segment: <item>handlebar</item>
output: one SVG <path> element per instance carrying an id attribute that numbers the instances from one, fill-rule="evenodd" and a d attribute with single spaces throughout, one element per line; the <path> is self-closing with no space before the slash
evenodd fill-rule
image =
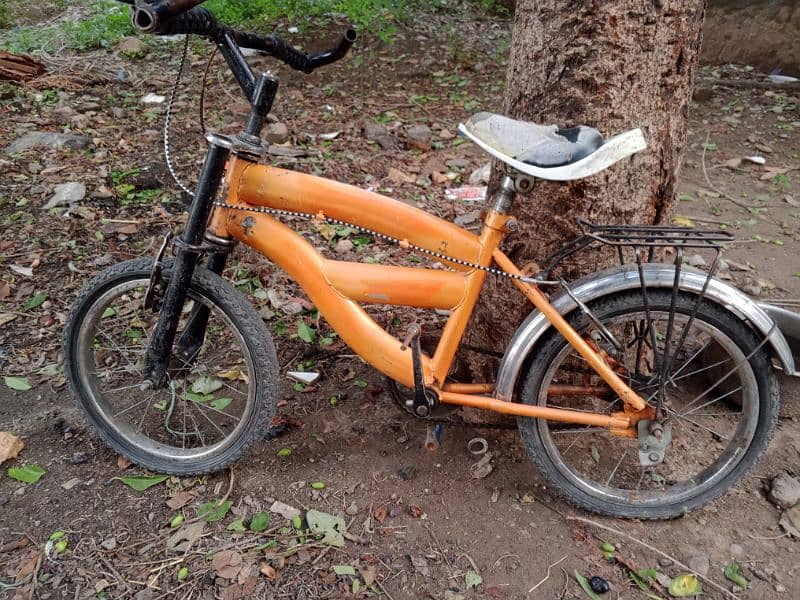
<path id="1" fill-rule="evenodd" d="M 296 70 L 309 74 L 318 68 L 332 63 L 344 57 L 356 39 L 357 35 L 355 29 L 349 28 L 344 31 L 337 45 L 331 49 L 310 55 L 296 48 L 275 35 L 263 36 L 234 29 L 218 22 L 211 12 L 199 6 L 205 0 L 118 0 L 124 3 L 133 5 L 132 22 L 137 30 L 147 33 L 155 33 L 164 35 L 185 34 L 195 34 L 207 37 L 218 43 L 227 35 L 231 36 L 238 46 L 266 53 L 276 58 Z"/>

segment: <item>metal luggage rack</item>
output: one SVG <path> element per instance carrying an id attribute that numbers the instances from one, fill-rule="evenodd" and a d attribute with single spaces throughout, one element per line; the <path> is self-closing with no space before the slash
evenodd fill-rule
<path id="1" fill-rule="evenodd" d="M 552 278 L 552 272 L 567 258 L 595 244 L 605 245 L 615 247 L 621 265 L 626 264 L 625 249 L 630 248 L 633 252 L 635 262 L 640 265 L 644 262 L 654 262 L 657 248 L 672 249 L 675 253 L 675 263 L 679 271 L 685 249 L 713 250 L 714 256 L 709 273 L 709 277 L 713 276 L 725 243 L 733 240 L 733 235 L 723 231 L 680 226 L 644 225 L 599 225 L 578 218 L 577 223 L 582 233 L 543 261 L 543 266 L 537 278 L 548 279 Z"/>

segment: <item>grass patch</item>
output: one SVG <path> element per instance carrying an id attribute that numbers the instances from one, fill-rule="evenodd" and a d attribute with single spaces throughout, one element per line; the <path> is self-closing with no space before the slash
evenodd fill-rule
<path id="1" fill-rule="evenodd" d="M 463 10 L 463 3 L 450 0 L 436 0 L 429 2 L 417 0 L 209 0 L 202 5 L 212 11 L 220 21 L 233 26 L 268 33 L 272 32 L 278 22 L 305 29 L 339 19 L 350 20 L 363 34 L 368 32 L 385 40 L 391 38 L 398 22 L 409 22 L 421 12 Z M 84 0 L 73 5 L 87 9 L 82 17 L 46 26 L 26 25 L 13 27 L 15 23 L 31 22 L 34 16 L 27 11 L 28 5 L 21 0 L 0 0 L 0 31 L 0 48 L 13 52 L 26 53 L 42 50 L 52 53 L 65 49 L 80 51 L 111 47 L 121 39 L 135 33 L 129 21 L 128 7 L 112 0 Z M 494 0 L 472 0 L 472 5 L 480 10 L 494 9 L 500 4 Z M 53 8 L 66 5 L 63 0 L 54 0 Z"/>

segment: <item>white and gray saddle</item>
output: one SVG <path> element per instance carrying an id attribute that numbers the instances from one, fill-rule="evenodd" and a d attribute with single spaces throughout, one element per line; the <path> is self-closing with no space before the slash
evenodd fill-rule
<path id="1" fill-rule="evenodd" d="M 483 149 L 518 171 L 534 177 L 551 180 L 564 181 L 582 178 L 598 173 L 616 162 L 646 148 L 646 143 L 640 128 L 623 133 L 605 141 L 600 133 L 594 128 L 582 126 L 565 129 L 512 119 L 504 116 L 486 112 L 482 112 L 473 116 L 465 123 L 459 125 L 459 131 Z"/>

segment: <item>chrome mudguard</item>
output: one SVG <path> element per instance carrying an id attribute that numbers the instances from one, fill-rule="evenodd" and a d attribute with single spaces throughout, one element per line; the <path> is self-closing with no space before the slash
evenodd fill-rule
<path id="1" fill-rule="evenodd" d="M 787 374 L 800 375 L 795 369 L 794 359 L 789 344 L 774 320 L 763 308 L 737 289 L 713 278 L 709 283 L 706 296 L 709 300 L 717 303 L 747 322 L 753 329 L 768 340 L 774 354 Z M 501 400 L 511 401 L 525 358 L 541 337 L 551 326 L 542 313 L 535 311 L 528 316 L 515 333 L 506 350 L 499 369 L 496 385 L 496 397 Z M 570 288 L 575 296 L 585 303 L 610 294 L 641 287 L 637 265 L 612 268 L 589 275 L 571 284 Z M 675 280 L 674 266 L 670 264 L 651 263 L 642 266 L 647 287 L 672 288 Z M 700 294 L 707 279 L 707 273 L 684 266 L 681 270 L 679 289 Z M 551 304 L 564 316 L 578 307 L 575 301 L 563 292 L 552 299 Z"/>

